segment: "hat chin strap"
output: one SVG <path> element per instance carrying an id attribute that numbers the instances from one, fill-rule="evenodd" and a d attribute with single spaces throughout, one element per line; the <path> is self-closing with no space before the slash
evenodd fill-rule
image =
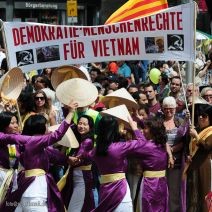
<path id="1" fill-rule="evenodd" d="M 10 77 L 11 76 L 7 75 L 4 80 L 2 86 L 2 87 L 6 87 L 9 88 L 10 82 Z"/>

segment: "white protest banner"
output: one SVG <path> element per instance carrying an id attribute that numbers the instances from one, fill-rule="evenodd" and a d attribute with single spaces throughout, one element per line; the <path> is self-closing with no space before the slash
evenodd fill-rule
<path id="1" fill-rule="evenodd" d="M 195 2 L 166 9 L 154 15 L 146 17 L 109 25 L 91 26 L 72 26 L 50 25 L 37 23 L 17 22 L 4 22 L 4 31 L 10 68 L 17 67 L 21 67 L 24 72 L 47 67 L 56 67 L 69 64 L 77 64 L 93 62 L 128 60 L 168 60 L 191 61 L 195 61 L 195 52 L 194 48 L 195 36 Z"/>

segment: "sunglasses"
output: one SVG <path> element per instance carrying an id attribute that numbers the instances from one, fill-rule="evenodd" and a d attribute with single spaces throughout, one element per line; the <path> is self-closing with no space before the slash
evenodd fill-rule
<path id="1" fill-rule="evenodd" d="M 35 99 L 35 100 L 39 100 L 40 99 L 42 101 L 46 99 L 44 97 L 40 97 L 36 96 Z"/>
<path id="2" fill-rule="evenodd" d="M 170 110 L 172 111 L 177 108 L 162 108 L 165 110 Z"/>
<path id="3" fill-rule="evenodd" d="M 181 86 L 180 85 L 180 84 L 175 83 L 171 83 L 171 85 Z"/>
<path id="4" fill-rule="evenodd" d="M 201 116 L 203 118 L 207 118 L 208 116 L 208 114 L 204 113 L 200 113 L 199 116 Z"/>
<path id="5" fill-rule="evenodd" d="M 202 97 L 207 98 L 212 98 L 212 95 L 205 95 Z"/>

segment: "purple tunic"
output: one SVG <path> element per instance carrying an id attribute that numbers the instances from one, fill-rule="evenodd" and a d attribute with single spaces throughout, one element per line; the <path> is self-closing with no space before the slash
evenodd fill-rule
<path id="1" fill-rule="evenodd" d="M 85 197 L 83 206 L 81 211 L 83 212 L 87 212 L 90 211 L 95 208 L 94 198 L 92 189 L 93 187 L 93 178 L 92 171 L 90 170 L 82 170 L 84 182 L 85 184 Z M 70 202 L 74 187 L 73 182 L 73 168 L 76 168 L 80 166 L 84 166 L 91 165 L 91 161 L 90 160 L 85 158 L 80 164 L 76 167 L 71 168 L 68 174 L 66 184 L 62 191 L 62 196 L 65 203 L 66 208 L 68 208 L 69 202 Z M 85 139 L 84 141 L 80 143 L 80 146 L 76 152 L 73 156 L 79 156 L 84 155 L 84 153 L 88 152 L 93 149 L 93 141 L 90 139 Z"/>
<path id="2" fill-rule="evenodd" d="M 50 164 L 65 166 L 68 165 L 67 160 L 68 162 L 68 157 L 57 149 L 56 149 L 51 146 L 50 146 L 46 148 L 45 151 L 48 155 L 48 157 Z"/>
<path id="3" fill-rule="evenodd" d="M 52 176 L 48 172 L 50 163 L 49 159 L 51 154 L 45 148 L 55 143 L 61 139 L 69 127 L 70 125 L 64 121 L 63 121 L 59 128 L 54 132 L 46 135 L 38 136 L 9 135 L 0 133 L 0 141 L 2 142 L 15 143 L 20 145 L 20 151 L 22 151 L 20 159 L 23 163 L 23 165 L 26 170 L 35 169 L 42 169 L 46 171 L 47 189 L 47 196 L 48 212 L 65 212 L 64 206 L 61 195 Z M 0 211 L 6 211 L 10 212 L 14 211 L 17 205 L 13 206 L 6 204 L 6 202 L 14 203 L 15 202 L 20 202 L 22 195 L 31 183 L 34 181 L 35 177 L 25 177 L 24 171 L 21 171 L 18 177 L 18 189 L 13 192 L 8 194 L 4 203 L 0 207 Z"/>
<path id="4" fill-rule="evenodd" d="M 166 177 L 154 177 L 149 178 L 147 177 L 143 177 L 142 182 L 143 187 L 142 190 L 142 211 L 149 212 L 163 212 L 167 212 L 169 211 L 168 206 L 168 190 L 167 181 Z M 137 154 L 141 157 L 141 166 L 144 172 L 145 171 L 159 171 L 166 170 L 167 166 L 167 153 L 165 147 L 162 147 L 157 145 L 153 142 L 146 140 L 146 138 L 140 133 L 136 132 L 136 136 L 139 141 L 140 145 L 138 149 L 136 150 Z"/>
<path id="5" fill-rule="evenodd" d="M 138 129 L 135 133 L 137 141 L 121 142 L 113 143 L 108 147 L 108 156 L 97 156 L 95 153 L 95 149 L 90 152 L 90 156 L 92 160 L 94 160 L 101 175 L 111 174 L 116 173 L 121 173 L 125 172 L 125 168 L 126 164 L 125 160 L 127 156 L 132 155 L 141 157 L 141 164 L 144 170 L 153 171 L 158 171 L 165 170 L 167 165 L 167 155 L 165 147 L 156 146 L 153 142 L 149 141 L 148 142 Z M 144 188 L 142 198 L 142 207 L 143 211 L 161 211 L 165 212 L 168 208 L 168 191 L 167 186 L 166 177 L 159 178 L 143 178 L 143 186 Z M 99 212 L 106 211 L 111 212 L 120 204 L 124 197 L 126 193 L 127 185 L 127 179 L 122 179 L 111 183 L 101 184 L 100 189 L 100 193 L 99 200 L 100 198 L 99 206 L 92 211 Z"/>

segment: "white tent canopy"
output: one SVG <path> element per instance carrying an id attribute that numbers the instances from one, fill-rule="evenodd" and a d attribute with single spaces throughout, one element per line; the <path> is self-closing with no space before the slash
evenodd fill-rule
<path id="1" fill-rule="evenodd" d="M 211 35 L 209 35 L 200 31 L 196 31 L 196 40 L 204 40 L 211 39 Z"/>

